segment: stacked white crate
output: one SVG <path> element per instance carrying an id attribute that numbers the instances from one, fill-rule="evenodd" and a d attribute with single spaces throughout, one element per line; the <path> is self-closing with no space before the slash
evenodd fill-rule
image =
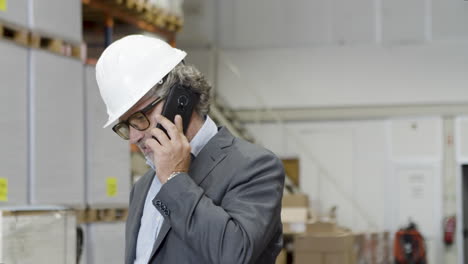
<path id="1" fill-rule="evenodd" d="M 27 204 L 27 177 L 28 173 L 27 168 L 28 163 L 27 146 L 28 141 L 27 130 L 27 108 L 28 52 L 27 48 L 23 47 L 7 41 L 0 40 L 0 79 L 2 82 L 0 90 L 0 113 L 3 115 L 0 119 L 0 142 L 1 146 L 0 151 L 0 206 L 9 205 L 22 205 Z"/>
<path id="2" fill-rule="evenodd" d="M 59 204 L 77 207 L 84 207 L 84 150 L 83 89 L 82 85 L 83 69 L 80 61 L 58 56 L 35 49 L 29 50 L 0 39 L 0 53 L 2 57 L 0 64 L 0 76 L 4 82 L 5 87 L 0 94 L 6 93 L 1 98 L 1 113 L 8 113 L 0 122 L 3 126 L 4 141 L 0 153 L 0 205 L 49 204 Z M 54 38 L 78 43 L 82 42 L 82 16 L 80 0 L 8 0 L 0 12 L 0 22 L 17 26 Z M 67 95 L 73 98 L 70 102 L 61 101 Z M 35 70 L 29 71 L 28 66 Z M 54 123 L 57 121 L 64 122 L 68 123 Z M 67 108 L 61 110 L 59 106 Z M 27 92 L 30 84 L 30 93 Z M 28 140 L 28 131 L 31 136 Z"/>
<path id="3" fill-rule="evenodd" d="M 33 32 L 46 35 L 46 36 L 77 43 L 82 43 L 82 5 L 81 0 L 6 0 L 6 10 L 0 10 L 0 20 L 12 24 L 31 29 Z"/>
<path id="4" fill-rule="evenodd" d="M 86 231 L 87 237 L 85 238 L 86 260 L 81 262 L 80 264 L 99 264 L 104 263 L 123 264 L 125 261 L 125 222 L 112 222 L 110 223 L 97 223 L 89 224 Z"/>
<path id="5" fill-rule="evenodd" d="M 128 141 L 123 140 L 113 132 L 110 126 L 104 129 L 103 126 L 107 120 L 106 108 L 101 98 L 95 76 L 95 67 L 86 65 L 85 70 L 86 102 L 86 161 L 87 174 L 86 181 L 86 202 L 92 208 L 124 208 L 128 207 L 129 192 L 131 187 L 130 154 L 130 150 Z"/>
<path id="6" fill-rule="evenodd" d="M 9 0 L 6 4 L 6 10 L 0 10 L 0 21 L 2 21 L 26 28 L 29 26 L 28 17 L 28 11 L 30 6 L 29 2 L 33 0 Z"/>
<path id="7" fill-rule="evenodd" d="M 81 0 L 30 0 L 32 3 L 31 27 L 32 31 L 52 37 L 80 43 L 82 40 L 82 21 Z"/>
<path id="8" fill-rule="evenodd" d="M 183 16 L 183 8 L 184 0 L 149 0 L 148 2 L 152 5 L 163 10 L 167 13 L 173 15 L 175 15 L 181 17 Z"/>
<path id="9" fill-rule="evenodd" d="M 30 132 L 32 136 L 30 144 L 31 160 L 31 204 L 46 204 L 63 205 L 78 208 L 84 207 L 84 181 L 85 177 L 84 148 L 84 100 L 83 65 L 79 60 L 57 55 L 41 50 L 31 50 L 31 117 Z"/>
<path id="10" fill-rule="evenodd" d="M 76 217 L 74 213 L 69 211 L 34 211 L 36 212 L 14 213 L 11 215 L 4 215 L 1 222 L 2 236 L 0 237 L 3 255 L 2 263 L 41 264 L 72 264 L 76 263 Z"/>

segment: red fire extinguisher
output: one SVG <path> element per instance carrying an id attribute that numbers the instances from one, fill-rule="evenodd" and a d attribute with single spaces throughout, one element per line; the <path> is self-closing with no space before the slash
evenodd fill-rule
<path id="1" fill-rule="evenodd" d="M 454 241 L 456 229 L 456 217 L 454 216 L 452 216 L 445 219 L 444 228 L 444 243 L 447 245 L 452 245 Z"/>

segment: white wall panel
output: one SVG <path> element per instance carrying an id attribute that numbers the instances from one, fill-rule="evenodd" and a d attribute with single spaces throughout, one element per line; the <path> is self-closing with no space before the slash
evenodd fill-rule
<path id="1" fill-rule="evenodd" d="M 354 134 L 355 145 L 353 157 L 354 165 L 354 191 L 355 201 L 365 209 L 370 218 L 377 226 L 377 230 L 388 230 L 388 224 L 386 216 L 388 209 L 388 198 L 385 194 L 386 186 L 388 156 L 386 155 L 388 146 L 385 140 L 386 136 L 386 129 L 385 122 L 381 121 L 367 121 L 365 122 L 352 122 Z M 369 230 L 368 219 L 360 214 L 354 214 L 354 229 L 363 231 Z"/>
<path id="2" fill-rule="evenodd" d="M 281 31 L 276 30 L 275 34 L 280 41 L 281 47 L 291 46 L 292 47 L 298 46 L 321 45 L 331 43 L 332 39 L 332 23 L 333 19 L 332 12 L 332 6 L 331 1 L 313 0 L 295 0 L 291 1 L 280 1 L 281 7 L 280 14 L 276 19 L 281 23 L 280 27 Z"/>
<path id="3" fill-rule="evenodd" d="M 425 38 L 425 4 L 426 0 L 382 0 L 382 13 L 383 41 L 390 43 L 403 43 L 422 42 Z"/>
<path id="4" fill-rule="evenodd" d="M 318 187 L 317 185 L 318 193 L 313 193 L 308 187 L 311 185 L 301 185 L 301 188 L 310 195 L 313 200 L 319 200 L 322 213 L 328 212 L 331 207 L 338 206 L 337 219 L 339 223 L 345 226 L 354 226 L 353 219 L 355 211 L 349 201 L 349 197 L 352 197 L 354 189 L 353 138 L 352 131 L 348 130 L 334 131 L 325 131 L 321 129 L 317 129 L 314 131 L 302 131 L 301 136 L 302 141 L 301 148 L 307 148 L 300 151 L 302 158 L 300 180 L 302 182 L 309 177 L 317 179 Z M 308 169 L 309 165 L 316 167 L 311 170 Z"/>
<path id="5" fill-rule="evenodd" d="M 215 40 L 215 29 L 217 25 L 215 21 L 216 11 L 217 13 L 215 0 L 191 0 L 189 1 L 185 1 L 184 20 L 184 25 L 182 31 L 177 36 L 177 46 L 183 49 L 186 47 L 208 47 L 213 45 Z"/>
<path id="6" fill-rule="evenodd" d="M 32 200 L 33 204 L 60 204 L 80 207 L 84 205 L 84 179 L 85 175 L 84 150 L 84 102 L 83 67 L 80 61 L 38 50 L 31 50 L 32 67 L 32 123 L 31 127 L 32 139 L 31 181 Z"/>
<path id="7" fill-rule="evenodd" d="M 347 47 L 332 47 L 297 49 L 230 50 L 222 52 L 219 57 L 218 83 L 219 93 L 235 108 L 258 108 L 265 104 L 272 107 L 312 107 L 401 104 L 459 103 L 468 101 L 466 90 L 468 86 L 468 42 L 442 43 L 422 46 L 418 45 L 398 46 L 386 48 L 373 46 Z"/>
<path id="8" fill-rule="evenodd" d="M 82 5 L 80 0 L 31 0 L 33 3 L 32 17 L 31 26 L 33 30 L 59 38 L 63 38 L 70 41 L 81 42 L 82 40 L 82 10 L 81 12 Z"/>
<path id="9" fill-rule="evenodd" d="M 452 0 L 432 0 L 432 21 L 433 39 L 441 39 L 463 37 L 468 37 L 468 27 L 465 25 L 468 25 L 468 1 Z"/>
<path id="10" fill-rule="evenodd" d="M 0 205 L 27 204 L 27 159 L 28 161 L 27 149 L 28 137 L 27 132 L 28 128 L 27 123 L 27 110 L 28 66 L 28 51 L 27 49 L 8 42 L 0 41 L 0 52 L 2 58 L 0 60 L 0 79 L 2 82 L 0 92 L 0 112 L 2 116 L 0 119 L 1 134 L 0 141 L 0 181 L 7 181 L 7 186 L 2 187 L 2 194 L 0 196 Z M 7 190 L 7 194 L 3 193 Z"/>
<path id="11" fill-rule="evenodd" d="M 295 0 L 291 1 L 267 0 L 257 0 L 253 1 L 243 0 L 241 1 L 220 1 L 220 25 L 219 30 L 221 47 L 237 48 L 254 47 L 279 47 L 329 43 L 331 38 L 330 2 L 318 0 Z"/>
<path id="12" fill-rule="evenodd" d="M 357 43 L 371 43 L 375 42 L 375 13 L 374 0 L 356 0 L 352 1 L 342 0 L 331 1 L 332 5 L 332 14 L 333 42 L 342 45 Z"/>
<path id="13" fill-rule="evenodd" d="M 429 118 L 425 119 L 417 118 L 409 119 L 392 120 L 390 123 L 390 133 L 391 157 L 393 160 L 406 161 L 438 161 L 442 159 L 442 123 L 440 118 Z"/>
<path id="14" fill-rule="evenodd" d="M 26 28 L 28 27 L 28 11 L 30 7 L 29 2 L 31 1 L 29 0 L 9 0 L 5 1 L 7 2 L 6 10 L 0 11 L 0 20 L 3 20 L 9 23 L 15 24 L 23 27 Z"/>
<path id="15" fill-rule="evenodd" d="M 301 123 L 289 122 L 283 127 L 275 124 L 249 124 L 249 131 L 265 146 L 281 157 L 300 157 L 300 181 L 301 189 L 308 194 L 312 201 L 311 206 L 323 214 L 333 205 L 338 205 L 338 222 L 359 232 L 372 229 L 393 231 L 406 224 L 409 218 L 414 215 L 412 219 L 419 222 L 423 231 L 427 236 L 431 248 L 430 257 L 433 263 L 439 263 L 441 236 L 438 224 L 442 218 L 442 202 L 440 160 L 427 158 L 441 156 L 440 120 L 436 118 L 418 118 L 418 131 L 408 130 L 406 120 L 397 120 L 397 125 L 391 127 L 386 120 L 366 121 L 306 122 Z M 420 202 L 425 204 L 421 215 L 414 214 L 414 209 Z M 400 159 L 391 159 L 392 151 L 397 153 Z M 413 178 L 413 174 L 425 176 Z M 397 140 L 390 140 L 393 136 Z M 331 176 L 332 181 L 326 179 Z M 355 204 L 361 209 L 356 209 Z"/>
<path id="16" fill-rule="evenodd" d="M 436 40 L 464 37 L 468 37 L 468 30 L 465 26 L 468 22 L 468 4 L 462 0 L 356 0 L 352 1 L 338 0 L 297 0 L 289 1 L 244 0 L 240 1 L 219 1 L 219 25 L 220 47 L 227 48 L 254 48 L 291 47 L 317 45 L 346 45 L 358 43 L 374 43 L 381 38 L 386 45 L 393 44 L 421 43 L 425 41 L 430 41 L 432 37 Z M 195 19 L 191 25 L 195 25 L 207 20 L 207 16 Z M 198 37 L 205 36 L 202 32 Z"/>
<path id="17" fill-rule="evenodd" d="M 296 147 L 289 144 L 288 137 L 293 135 L 286 134 L 287 132 L 285 126 L 269 123 L 267 124 L 248 124 L 247 127 L 254 137 L 257 143 L 266 147 L 275 153 L 284 157 L 291 156 L 297 156 L 297 151 Z"/>
<path id="18" fill-rule="evenodd" d="M 212 85 L 213 85 L 215 77 L 215 56 L 214 52 L 210 49 L 186 49 L 187 55 L 186 59 L 187 63 L 192 64 L 207 78 Z"/>
<path id="19" fill-rule="evenodd" d="M 219 43 L 215 43 L 220 47 L 233 46 L 233 41 L 238 37 L 233 33 L 235 32 L 234 27 L 235 16 L 234 7 L 237 2 L 235 1 L 218 1 L 220 6 L 218 12 L 219 19 L 218 24 L 218 28 L 216 32 L 218 34 L 218 38 Z"/>
<path id="20" fill-rule="evenodd" d="M 455 136 L 456 134 L 455 142 L 456 146 L 457 160 L 461 161 L 462 162 L 468 162 L 468 118 L 466 117 L 458 117 L 456 120 L 456 131 Z"/>
<path id="21" fill-rule="evenodd" d="M 87 250 L 87 264 L 95 264 L 108 263 L 123 264 L 125 260 L 125 222 L 116 222 L 114 223 L 94 223 L 88 225 L 86 244 Z"/>
<path id="22" fill-rule="evenodd" d="M 281 14 L 282 12 L 280 2 L 279 0 L 257 0 L 253 1 L 249 0 L 236 1 L 236 5 L 234 10 L 235 14 L 234 26 L 237 46 L 261 46 L 268 45 L 277 46 L 281 41 L 278 33 L 282 32 L 283 26 L 281 23 Z M 260 15 L 262 19 L 258 19 Z"/>
<path id="23" fill-rule="evenodd" d="M 331 206 L 338 205 L 339 224 L 350 227 L 354 230 L 368 230 L 373 228 L 382 229 L 387 228 L 386 213 L 385 185 L 387 154 L 386 129 L 385 121 L 359 121 L 357 122 L 341 122 L 287 123 L 283 125 L 271 124 L 248 124 L 249 130 L 255 137 L 258 142 L 274 152 L 281 157 L 298 157 L 300 161 L 300 185 L 302 190 L 309 195 L 311 202 L 311 207 L 320 213 L 326 213 Z M 357 211 L 352 200 L 361 208 L 362 212 Z"/>
<path id="24" fill-rule="evenodd" d="M 129 195 L 131 178 L 130 165 L 130 151 L 129 142 L 122 139 L 114 133 L 110 127 L 104 129 L 103 126 L 107 121 L 107 115 L 105 105 L 101 98 L 95 77 L 95 68 L 88 65 L 85 70 L 86 102 L 87 153 L 86 158 L 87 165 L 86 196 L 86 201 L 92 208 L 101 207 L 107 208 L 118 207 L 124 207 L 128 206 L 128 199 Z M 116 191 L 112 191 L 113 186 L 117 187 Z"/>

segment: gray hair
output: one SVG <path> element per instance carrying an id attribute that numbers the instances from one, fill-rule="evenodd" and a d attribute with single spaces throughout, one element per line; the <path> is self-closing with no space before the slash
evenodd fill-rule
<path id="1" fill-rule="evenodd" d="M 191 65 L 187 65 L 183 63 L 180 63 L 166 75 L 163 82 L 156 85 L 143 97 L 145 99 L 151 97 L 167 97 L 170 89 L 173 85 L 178 84 L 188 87 L 194 92 L 199 95 L 199 100 L 196 106 L 195 105 L 195 110 L 200 116 L 204 116 L 208 114 L 210 106 L 210 94 L 211 86 L 208 82 L 204 76 L 195 66 Z"/>

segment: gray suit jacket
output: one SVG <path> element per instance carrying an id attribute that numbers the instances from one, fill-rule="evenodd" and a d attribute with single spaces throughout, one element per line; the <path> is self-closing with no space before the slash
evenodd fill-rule
<path id="1" fill-rule="evenodd" d="M 218 132 L 207 144 L 193 161 L 188 173 L 179 174 L 164 185 L 153 200 L 153 204 L 165 219 L 155 243 L 149 263 L 165 264 L 206 263 L 220 264 L 237 263 L 274 263 L 282 245 L 282 228 L 280 216 L 284 179 L 284 170 L 281 162 L 274 154 L 258 146 L 232 136 L 227 129 L 221 128 Z M 136 243 L 146 196 L 154 176 L 154 171 L 150 170 L 133 187 L 130 197 L 129 213 L 126 228 L 126 264 L 133 264 L 136 253 Z"/>

